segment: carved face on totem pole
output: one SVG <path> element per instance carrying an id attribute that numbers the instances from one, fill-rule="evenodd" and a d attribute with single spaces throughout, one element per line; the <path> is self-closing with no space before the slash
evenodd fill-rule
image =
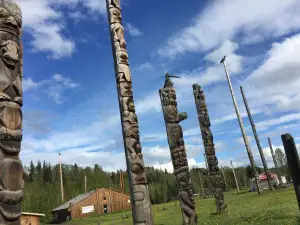
<path id="1" fill-rule="evenodd" d="M 120 9 L 116 8 L 112 8 L 109 10 L 111 21 L 111 23 L 122 23 L 122 18 Z"/>
<path id="2" fill-rule="evenodd" d="M 0 1 L 0 88 L 0 172 L 0 224 L 7 224 L 8 220 L 12 224 L 19 224 L 19 218 L 21 214 L 21 203 L 23 196 L 23 183 L 22 179 L 23 171 L 21 162 L 18 158 L 21 146 L 22 134 L 22 113 L 21 109 L 22 103 L 22 47 L 20 39 L 21 34 L 22 18 L 20 9 L 12 0 Z"/>

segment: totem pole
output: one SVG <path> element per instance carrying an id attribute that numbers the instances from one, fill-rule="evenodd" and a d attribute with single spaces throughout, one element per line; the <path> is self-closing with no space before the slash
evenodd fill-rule
<path id="1" fill-rule="evenodd" d="M 227 206 L 224 201 L 223 184 L 218 165 L 218 161 L 216 156 L 212 133 L 210 129 L 210 121 L 207 108 L 205 99 L 205 95 L 199 84 L 193 84 L 193 92 L 199 121 L 205 152 L 208 165 L 208 169 L 212 185 L 213 192 L 216 202 L 217 213 L 220 214 L 225 212 Z"/>
<path id="2" fill-rule="evenodd" d="M 21 204 L 23 197 L 23 169 L 22 164 L 19 158 L 19 153 L 21 149 L 22 131 L 22 74 L 23 56 L 21 38 L 22 33 L 21 29 L 22 25 L 22 14 L 18 5 L 9 0 L 0 0 L 0 52 L 2 60 L 0 60 L 0 85 L 1 99 L 0 103 L 1 107 L 0 138 L 0 169 L 1 173 L 0 182 L 0 224 L 7 225 L 20 225 L 21 208 Z"/>
<path id="3" fill-rule="evenodd" d="M 187 113 L 178 113 L 177 107 L 176 94 L 173 84 L 170 77 L 177 77 L 166 74 L 164 87 L 161 89 L 159 91 L 161 102 L 165 123 L 169 146 L 174 170 L 174 174 L 176 178 L 180 201 L 183 219 L 183 224 L 188 225 L 197 224 L 197 216 L 195 210 L 195 204 L 194 197 L 187 158 L 186 151 L 183 138 L 182 128 L 179 124 L 180 121 L 187 119 Z"/>
<path id="4" fill-rule="evenodd" d="M 271 177 L 268 171 L 268 168 L 266 160 L 261 146 L 260 143 L 256 130 L 254 122 L 252 118 L 252 116 L 248 105 L 247 100 L 244 93 L 242 86 L 240 86 L 240 88 L 243 99 L 248 116 L 253 132 L 257 145 L 261 158 L 264 169 L 266 175 L 269 188 L 272 192 L 273 189 L 271 183 Z"/>
<path id="5" fill-rule="evenodd" d="M 300 171 L 300 162 L 298 152 L 295 143 L 294 138 L 289 134 L 284 134 L 282 135 L 281 136 L 282 140 L 286 154 L 287 160 L 288 165 L 291 172 L 292 180 L 293 180 L 294 188 L 298 204 L 298 208 L 300 209 L 300 179 L 299 175 Z"/>
<path id="6" fill-rule="evenodd" d="M 133 225 L 152 225 L 153 223 L 149 193 L 149 190 L 146 178 L 143 156 L 141 150 L 138 121 L 136 116 L 132 90 L 132 84 L 128 60 L 128 56 L 126 48 L 126 42 L 124 36 L 124 29 L 122 23 L 121 9 L 119 0 L 106 0 L 112 45 L 116 78 L 121 120 L 126 158 L 128 176 L 130 187 L 132 208 L 133 220 Z"/>

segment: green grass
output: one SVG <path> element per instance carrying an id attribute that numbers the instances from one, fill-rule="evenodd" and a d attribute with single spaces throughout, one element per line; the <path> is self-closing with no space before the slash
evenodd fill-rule
<path id="1" fill-rule="evenodd" d="M 214 199 L 196 199 L 198 219 L 198 224 L 221 225 L 240 225 L 244 224 L 263 225 L 269 225 L 278 224 L 283 225 L 296 224 L 300 224 L 299 212 L 293 187 L 282 190 L 277 190 L 273 192 L 266 191 L 261 197 L 256 193 L 251 193 L 245 192 L 238 195 L 232 192 L 226 193 L 225 198 L 228 205 L 227 213 L 223 215 L 213 215 L 215 212 L 215 208 Z M 152 207 L 155 225 L 182 225 L 181 214 L 178 202 L 165 203 L 167 204 L 153 205 Z M 75 220 L 64 224 L 66 225 L 97 225 L 97 220 L 101 221 L 101 225 L 112 225 L 113 218 L 114 216 L 114 225 L 132 225 L 131 211 L 128 211 L 123 213 L 128 215 L 129 219 L 122 221 L 121 217 L 122 213 L 116 213 L 103 216 L 92 217 L 84 220 Z M 164 206 L 167 210 L 161 210 Z"/>

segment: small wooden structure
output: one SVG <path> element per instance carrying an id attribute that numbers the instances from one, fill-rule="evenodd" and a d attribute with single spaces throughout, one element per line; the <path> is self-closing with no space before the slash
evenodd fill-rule
<path id="1" fill-rule="evenodd" d="M 117 212 L 123 210 L 127 210 L 131 209 L 130 196 L 120 192 L 108 189 L 102 188 L 101 189 L 97 189 L 83 194 L 76 197 L 72 199 L 60 206 L 52 210 L 53 218 L 53 223 L 61 223 L 70 220 L 85 218 L 94 214 L 98 215 L 102 215 L 108 213 Z"/>
<path id="2" fill-rule="evenodd" d="M 44 214 L 34 213 L 22 212 L 21 219 L 21 225 L 40 225 L 40 217 L 44 217 L 46 215 Z"/>

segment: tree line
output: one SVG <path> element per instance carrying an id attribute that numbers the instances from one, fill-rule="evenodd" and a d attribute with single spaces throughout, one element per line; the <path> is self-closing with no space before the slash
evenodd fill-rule
<path id="1" fill-rule="evenodd" d="M 51 211 L 62 204 L 61 199 L 60 179 L 59 164 L 53 165 L 44 161 L 42 164 L 39 160 L 35 166 L 32 161 L 29 167 L 24 166 L 24 199 L 22 205 L 22 212 L 28 212 L 45 213 L 46 217 L 41 220 L 48 223 L 52 218 Z M 85 174 L 87 178 L 87 191 L 95 190 L 97 188 L 107 188 L 121 191 L 120 178 L 120 173 L 123 173 L 124 181 L 124 189 L 125 193 L 129 194 L 129 185 L 126 171 L 107 172 L 103 170 L 101 166 L 96 164 L 91 167 L 81 168 L 77 164 L 71 165 L 62 164 L 62 168 L 65 202 L 85 192 Z M 146 170 L 147 179 L 149 184 L 151 204 L 157 204 L 167 202 L 177 199 L 177 190 L 175 176 L 165 170 L 161 170 L 151 167 L 147 167 Z M 192 168 L 190 171 L 194 192 L 196 194 L 210 190 L 210 185 L 207 170 L 204 168 Z M 245 167 L 239 167 L 235 168 L 238 183 L 240 187 L 249 187 L 249 180 L 254 176 L 250 166 Z M 231 168 L 225 166 L 223 169 L 227 184 L 226 188 L 224 183 L 224 189 L 230 190 L 236 188 L 234 177 Z M 275 153 L 280 167 L 280 175 L 286 175 L 288 179 L 288 172 L 285 157 L 281 150 L 276 149 Z M 276 173 L 275 169 L 271 167 L 270 172 Z M 258 167 L 258 172 L 263 172 L 262 168 Z M 222 171 L 220 172 L 224 180 Z"/>

